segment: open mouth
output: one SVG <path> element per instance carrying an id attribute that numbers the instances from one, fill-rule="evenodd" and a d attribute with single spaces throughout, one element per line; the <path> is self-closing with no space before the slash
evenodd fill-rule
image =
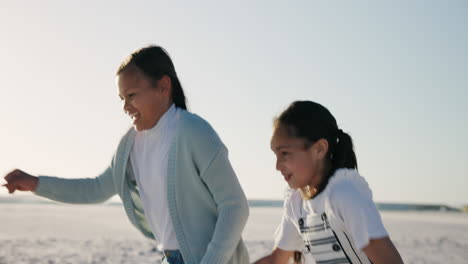
<path id="1" fill-rule="evenodd" d="M 131 113 L 133 114 L 129 114 L 129 115 L 133 122 L 134 123 L 139 119 L 140 115 L 139 113 Z"/>
<path id="2" fill-rule="evenodd" d="M 292 174 L 286 174 L 288 175 L 283 175 L 285 180 L 285 181 L 290 182 L 288 181 L 292 178 Z"/>

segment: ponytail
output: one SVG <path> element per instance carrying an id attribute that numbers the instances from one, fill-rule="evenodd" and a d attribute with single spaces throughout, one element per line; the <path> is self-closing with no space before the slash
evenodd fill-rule
<path id="1" fill-rule="evenodd" d="M 173 77 L 171 77 L 172 89 L 172 94 L 171 92 L 172 99 L 176 107 L 186 110 L 187 110 L 186 101 L 185 95 L 179 80 L 177 76 Z"/>
<path id="2" fill-rule="evenodd" d="M 332 165 L 333 173 L 337 169 L 342 168 L 357 169 L 357 161 L 356 156 L 354 150 L 353 143 L 352 139 L 349 134 L 346 133 L 339 129 L 337 135 L 336 144 L 332 153 L 330 153 L 330 157 Z"/>

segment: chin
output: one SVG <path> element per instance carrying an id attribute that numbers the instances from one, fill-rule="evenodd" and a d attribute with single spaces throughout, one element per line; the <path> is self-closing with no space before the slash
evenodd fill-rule
<path id="1" fill-rule="evenodd" d="M 141 126 L 136 125 L 132 126 L 134 127 L 135 131 L 140 132 L 144 130 Z"/>

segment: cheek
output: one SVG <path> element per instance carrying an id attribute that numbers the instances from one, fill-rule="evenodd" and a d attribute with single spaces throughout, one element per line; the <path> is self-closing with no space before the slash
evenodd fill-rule
<path id="1" fill-rule="evenodd" d="M 138 103 L 136 102 L 138 102 L 137 98 L 129 98 L 127 103 L 129 107 L 130 106 L 134 108 L 137 108 Z"/>
<path id="2" fill-rule="evenodd" d="M 314 163 L 312 160 L 304 158 L 301 158 L 303 159 L 297 161 L 296 164 L 297 170 L 298 170 L 305 174 L 310 174 L 314 169 Z"/>
<path id="3" fill-rule="evenodd" d="M 145 110 L 153 113 L 157 112 L 160 108 L 160 101 L 158 97 L 151 94 L 145 97 L 144 97 L 141 103 L 141 107 L 145 109 Z"/>
<path id="4" fill-rule="evenodd" d="M 152 112 L 151 105 L 149 102 L 148 98 L 141 97 L 139 98 L 134 100 L 133 105 L 134 107 L 138 109 L 138 111 L 142 114 L 148 114 Z"/>

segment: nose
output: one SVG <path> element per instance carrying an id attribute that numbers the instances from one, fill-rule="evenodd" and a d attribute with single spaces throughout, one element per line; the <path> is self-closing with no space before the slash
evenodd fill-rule
<path id="1" fill-rule="evenodd" d="M 277 171 L 281 171 L 282 167 L 282 165 L 279 159 L 277 157 L 276 162 L 276 169 Z"/>
<path id="2" fill-rule="evenodd" d="M 130 106 L 127 100 L 123 100 L 122 103 L 122 107 L 123 111 L 127 114 L 129 113 L 129 108 Z"/>

